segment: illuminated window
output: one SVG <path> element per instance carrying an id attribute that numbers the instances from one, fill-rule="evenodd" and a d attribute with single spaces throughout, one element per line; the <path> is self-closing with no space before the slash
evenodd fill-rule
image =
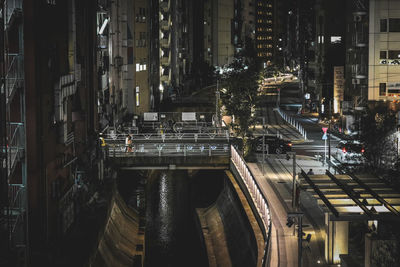
<path id="1" fill-rule="evenodd" d="M 138 85 L 136 88 L 136 106 L 138 107 L 140 104 L 139 87 Z"/>

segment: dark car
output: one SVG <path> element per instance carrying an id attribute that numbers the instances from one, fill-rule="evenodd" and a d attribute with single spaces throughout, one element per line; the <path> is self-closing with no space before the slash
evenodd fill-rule
<path id="1" fill-rule="evenodd" d="M 265 152 L 267 152 L 267 149 L 269 154 L 278 154 L 285 153 L 292 150 L 292 144 L 290 141 L 282 139 L 274 135 L 266 135 L 265 138 Z M 254 152 L 261 152 L 263 151 L 262 147 L 263 143 L 263 138 L 264 137 L 260 136 L 254 139 L 252 144 Z"/>

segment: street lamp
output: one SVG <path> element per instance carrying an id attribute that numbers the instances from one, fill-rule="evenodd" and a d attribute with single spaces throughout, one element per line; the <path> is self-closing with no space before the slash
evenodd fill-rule
<path id="1" fill-rule="evenodd" d="M 215 116 L 216 122 L 216 127 L 219 127 L 220 123 L 219 108 L 219 101 L 220 97 L 219 86 L 219 82 L 217 78 L 216 94 L 216 108 L 215 106 L 216 110 Z"/>
<path id="2" fill-rule="evenodd" d="M 297 218 L 298 226 L 298 267 L 301 267 L 302 265 L 302 223 L 302 218 L 304 214 L 301 212 L 289 212 L 287 221 L 288 220 L 286 225 L 290 228 L 293 224 L 293 219 L 296 218 Z"/>
<path id="3" fill-rule="evenodd" d="M 290 160 L 290 156 L 292 156 L 293 162 L 293 170 L 292 177 L 293 175 L 292 188 L 292 208 L 295 209 L 296 209 L 296 152 L 287 152 L 287 160 Z"/>

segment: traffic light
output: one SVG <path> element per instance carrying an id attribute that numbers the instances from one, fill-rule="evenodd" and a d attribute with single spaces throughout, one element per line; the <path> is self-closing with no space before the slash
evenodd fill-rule
<path id="1" fill-rule="evenodd" d="M 294 223 L 293 218 L 289 217 L 288 216 L 286 225 L 290 228 Z"/>

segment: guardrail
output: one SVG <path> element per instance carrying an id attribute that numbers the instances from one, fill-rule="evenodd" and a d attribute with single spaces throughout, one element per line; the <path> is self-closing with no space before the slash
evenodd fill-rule
<path id="1" fill-rule="evenodd" d="M 277 110 L 280 115 L 285 121 L 298 130 L 300 134 L 304 137 L 305 140 L 307 140 L 307 133 L 301 124 L 293 117 L 288 115 L 279 108 L 277 108 Z"/>
<path id="2" fill-rule="evenodd" d="M 239 154 L 235 148 L 235 147 L 231 145 L 231 160 L 236 169 L 247 188 L 248 191 L 258 212 L 260 217 L 261 217 L 266 234 L 266 242 L 262 266 L 266 266 L 268 260 L 270 248 L 271 228 L 271 219 L 269 207 L 268 203 L 265 197 L 262 193 L 255 179 L 247 166 L 245 161 Z"/>

